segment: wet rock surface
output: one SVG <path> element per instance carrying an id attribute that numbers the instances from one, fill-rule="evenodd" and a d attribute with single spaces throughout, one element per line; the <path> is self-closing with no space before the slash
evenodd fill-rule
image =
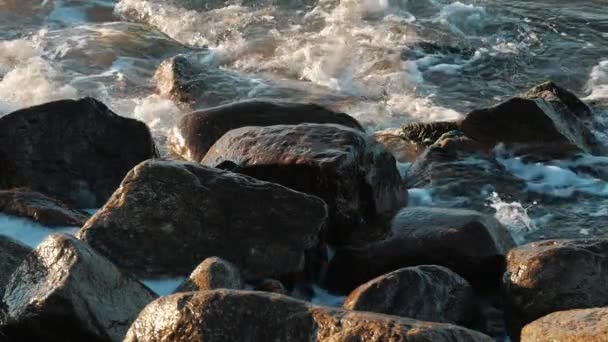
<path id="1" fill-rule="evenodd" d="M 0 190 L 0 213 L 27 218 L 48 227 L 61 226 L 82 226 L 89 217 L 86 213 L 75 209 L 58 200 L 51 198 L 40 193 L 21 188 L 22 189 L 4 190 Z"/>
<path id="2" fill-rule="evenodd" d="M 203 161 L 205 165 L 230 169 L 262 180 L 275 182 L 300 191 L 316 195 L 327 202 L 330 212 L 329 242 L 341 245 L 382 236 L 386 233 L 386 221 L 400 208 L 407 204 L 407 195 L 392 155 L 369 137 L 356 130 L 337 125 L 302 124 L 300 125 L 281 125 L 265 127 L 245 127 L 228 132 L 210 149 Z"/>
<path id="3" fill-rule="evenodd" d="M 18 187 L 27 187 L 83 208 L 94 208 L 102 205 L 117 187 L 128 171 L 141 161 L 157 156 L 149 130 L 144 123 L 119 116 L 112 112 L 103 103 L 91 98 L 85 98 L 80 100 L 62 100 L 20 110 L 6 115 L 0 118 L 0 188 L 7 189 Z"/>
<path id="4" fill-rule="evenodd" d="M 473 286 L 481 289 L 498 288 L 505 266 L 505 255 L 515 244 L 509 233 L 494 217 L 470 210 L 417 207 L 409 207 L 401 210 L 394 218 L 391 225 L 391 235 L 381 241 L 372 243 L 362 247 L 339 248 L 330 262 L 326 277 L 326 285 L 330 290 L 341 293 L 348 293 L 361 284 L 385 273 L 405 267 L 433 264 L 447 267 L 467 279 Z"/>
<path id="5" fill-rule="evenodd" d="M 152 303 L 145 308 L 130 329 L 125 342 L 150 341 L 190 341 L 195 340 L 216 341 L 233 341 L 242 340 L 243 336 L 252 341 L 317 341 L 321 342 L 358 340 L 363 341 L 492 341 L 492 339 L 480 333 L 453 325 L 418 321 L 412 319 L 316 306 L 281 295 L 246 291 L 215 290 L 206 292 L 186 293 L 164 297 Z"/>
<path id="6" fill-rule="evenodd" d="M 522 342 L 541 342 L 545 341 L 576 342 L 598 342 L 605 341 L 608 336 L 608 308 L 594 308 L 590 309 L 585 309 L 562 311 L 553 313 L 532 322 L 525 326 L 520 337 Z"/>
<path id="7" fill-rule="evenodd" d="M 471 322 L 475 313 L 475 299 L 473 289 L 466 280 L 445 267 L 430 265 L 413 267 L 400 269 L 378 277 L 358 287 L 346 298 L 343 308 L 360 311 L 367 311 L 412 318 L 427 321 L 463 324 Z"/>
<path id="8" fill-rule="evenodd" d="M 24 245 L 17 241 L 5 236 L 0 236 L 0 295 L 3 295 L 8 284 L 12 274 L 23 261 L 27 255 L 31 252 L 31 248 Z M 0 311 L 0 317 L 2 314 Z"/>
<path id="9" fill-rule="evenodd" d="M 175 292 L 202 291 L 224 288 L 225 289 L 239 289 L 243 288 L 243 282 L 239 271 L 237 267 L 229 262 L 220 258 L 212 257 L 204 260 L 178 288 Z"/>
<path id="10" fill-rule="evenodd" d="M 248 126 L 268 126 L 284 124 L 288 125 L 304 123 L 330 123 L 342 125 L 363 131 L 363 129 L 355 119 L 344 113 L 337 113 L 314 104 L 275 102 L 259 101 L 253 100 L 234 103 L 190 113 L 181 118 L 171 134 L 170 141 L 170 147 L 173 153 L 183 159 L 190 161 L 200 162 L 214 143 L 230 130 Z"/>
<path id="11" fill-rule="evenodd" d="M 284 275 L 304 270 L 305 263 L 304 252 L 316 246 L 327 221 L 327 207 L 321 199 L 274 184 L 226 171 L 205 167 L 194 163 L 165 161 L 146 161 L 130 171 L 120 187 L 101 210 L 84 225 L 77 235 L 122 268 L 143 277 L 158 276 L 180 276 L 190 273 L 201 261 L 208 257 L 217 256 L 233 263 L 238 267 L 245 279 Z"/>
<path id="12" fill-rule="evenodd" d="M 130 324 L 144 307 L 156 297 L 151 291 L 138 282 L 121 273 L 116 267 L 85 244 L 75 238 L 64 235 L 52 235 L 42 242 L 25 260 L 17 269 L 13 275 L 2 300 L 6 313 L 2 322 L 3 332 L 13 340 L 24 341 L 42 340 L 47 341 L 122 341 Z"/>
<path id="13" fill-rule="evenodd" d="M 523 326 L 528 323 L 553 312 L 571 309 L 580 309 L 604 306 L 608 305 L 608 290 L 605 285 L 608 281 L 608 240 L 599 239 L 597 240 L 590 239 L 586 240 L 552 240 L 536 242 L 521 246 L 510 251 L 507 258 L 507 271 L 503 278 L 506 304 L 506 317 L 510 334 L 513 339 L 517 339 Z"/>

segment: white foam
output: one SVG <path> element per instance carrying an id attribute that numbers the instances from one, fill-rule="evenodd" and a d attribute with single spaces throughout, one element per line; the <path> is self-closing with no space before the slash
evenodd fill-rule
<path id="1" fill-rule="evenodd" d="M 590 74 L 589 80 L 587 84 L 587 88 L 590 93 L 586 99 L 588 100 L 608 98 L 608 60 L 603 60 L 597 65 L 593 68 Z"/>
<path id="2" fill-rule="evenodd" d="M 535 231 L 539 228 L 537 226 L 528 214 L 528 208 L 524 207 L 520 202 L 506 202 L 502 200 L 498 194 L 494 192 L 489 196 L 489 206 L 495 209 L 496 211 L 494 215 L 496 219 L 504 225 L 508 229 L 516 243 L 520 244 L 525 241 L 525 236 L 531 232 Z"/>
<path id="3" fill-rule="evenodd" d="M 333 307 L 341 307 L 344 302 L 346 298 L 345 296 L 340 296 L 329 293 L 328 291 L 316 285 L 312 286 L 313 291 L 313 295 L 310 301 L 314 304 Z"/>
<path id="4" fill-rule="evenodd" d="M 408 206 L 433 206 L 434 202 L 432 196 L 432 190 L 425 188 L 409 188 L 408 191 Z"/>
<path id="5" fill-rule="evenodd" d="M 60 227 L 51 229 L 39 224 L 24 218 L 22 218 L 0 214 L 0 235 L 5 235 L 23 243 L 31 247 L 35 247 L 49 235 L 57 233 L 65 233 L 73 235 L 78 231 L 79 227 Z"/>
<path id="6" fill-rule="evenodd" d="M 465 35 L 475 35 L 481 32 L 487 17 L 487 13 L 484 7 L 471 4 L 467 4 L 457 1 L 444 6 L 441 10 L 438 17 L 439 22 L 449 27 L 451 31 Z"/>
<path id="7" fill-rule="evenodd" d="M 164 296 L 172 294 L 178 287 L 178 286 L 182 284 L 186 278 L 184 277 L 180 277 L 178 278 L 151 279 L 143 280 L 141 282 L 153 291 L 160 296 Z"/>

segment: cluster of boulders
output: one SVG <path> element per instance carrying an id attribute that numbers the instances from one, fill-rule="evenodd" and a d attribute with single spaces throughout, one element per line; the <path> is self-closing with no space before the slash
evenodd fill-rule
<path id="1" fill-rule="evenodd" d="M 8 238 L 0 238 L 0 341 L 240 341 L 491 341 L 507 332 L 514 341 L 596 341 L 608 335 L 608 241 L 598 239 L 541 241 L 517 247 L 508 230 L 492 216 L 477 210 L 475 198 L 484 191 L 495 190 L 516 195 L 525 192 L 525 183 L 507 172 L 489 151 L 502 142 L 519 153 L 538 158 L 578 152 L 604 153 L 591 132 L 593 114 L 586 105 L 569 92 L 548 82 L 493 108 L 474 111 L 462 121 L 407 125 L 403 129 L 368 134 L 354 118 L 316 105 L 246 101 L 199 111 L 184 116 L 170 133 L 170 156 L 160 157 L 146 125 L 117 115 L 95 99 L 58 101 L 14 112 L 0 119 L 0 214 L 25 217 L 49 227 L 80 226 L 76 237 L 54 233 L 33 249 Z M 440 197 L 469 199 L 444 208 L 408 206 L 408 189 L 432 186 Z M 137 279 L 188 277 L 171 295 L 160 298 Z M 341 309 L 311 304 L 317 286 L 345 299 Z M 191 102 L 191 88 L 161 84 L 161 92 Z M 413 164 L 403 179 L 394 158 Z M 181 69 L 162 65 L 163 78 Z M 84 209 L 102 206 L 91 218 Z"/>

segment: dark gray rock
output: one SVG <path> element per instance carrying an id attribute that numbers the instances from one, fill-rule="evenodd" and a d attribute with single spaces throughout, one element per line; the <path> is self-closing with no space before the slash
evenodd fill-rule
<path id="1" fill-rule="evenodd" d="M 281 184 L 300 191 L 318 196 L 328 204 L 330 212 L 330 223 L 328 241 L 335 244 L 342 245 L 384 236 L 388 227 L 386 223 L 396 211 L 407 204 L 407 192 L 403 185 L 393 156 L 371 138 L 357 130 L 338 125 L 308 124 L 299 125 L 280 125 L 265 127 L 246 127 L 230 131 L 217 141 L 203 159 L 202 163 L 209 166 L 227 168 L 256 178 Z"/>
<path id="2" fill-rule="evenodd" d="M 316 341 L 321 342 L 344 341 L 392 341 L 396 342 L 415 341 L 421 342 L 464 341 L 492 341 L 492 339 L 480 333 L 450 324 L 424 322 L 411 319 L 316 306 L 281 295 L 258 292 L 222 290 L 204 292 L 184 293 L 161 298 L 147 306 L 133 324 L 124 342 L 183 341 L 229 342 L 246 340 L 251 341 Z"/>
<path id="3" fill-rule="evenodd" d="M 328 289 L 341 293 L 348 293 L 361 284 L 381 275 L 405 267 L 434 264 L 446 267 L 467 279 L 474 286 L 481 289 L 497 288 L 505 268 L 505 255 L 515 245 L 508 231 L 494 217 L 470 210 L 417 207 L 409 207 L 401 210 L 392 221 L 391 235 L 379 242 L 374 242 L 362 247 L 339 248 L 330 262 L 325 281 Z"/>
<path id="4" fill-rule="evenodd" d="M 367 311 L 411 318 L 426 321 L 460 324 L 470 323 L 474 320 L 475 310 L 475 301 L 473 289 L 465 279 L 445 267 L 430 265 L 424 265 L 415 267 L 403 268 L 378 277 L 360 286 L 349 295 L 343 304 L 343 308 L 360 311 Z"/>
<path id="5" fill-rule="evenodd" d="M 6 314 L 3 324 L 3 330 L 6 335 L 17 341 L 121 341 L 132 322 L 143 308 L 156 297 L 151 291 L 138 282 L 122 274 L 114 265 L 77 239 L 66 235 L 52 235 L 45 240 L 31 253 L 26 258 L 13 274 L 2 301 Z"/>
<path id="6" fill-rule="evenodd" d="M 268 126 L 284 124 L 290 125 L 304 123 L 329 123 L 338 124 L 357 129 L 363 131 L 361 125 L 353 118 L 343 113 L 337 113 L 314 104 L 255 101 L 243 101 L 194 112 L 181 118 L 177 125 L 172 131 L 169 141 L 172 152 L 181 158 L 190 161 L 200 162 L 214 143 L 230 130 L 248 126 Z"/>
<path id="7" fill-rule="evenodd" d="M 142 161 L 156 156 L 156 150 L 149 130 L 144 123 L 116 115 L 100 102 L 90 98 L 78 100 L 62 100 L 16 111 L 0 118 L 0 189 L 23 187 L 49 195 L 79 207 L 92 208 L 101 206 L 118 186 L 128 171 Z"/>
<path id="8" fill-rule="evenodd" d="M 511 338 L 515 340 L 519 338 L 521 328 L 526 324 L 553 312 L 567 310 L 608 306 L 608 288 L 604 285 L 608 283 L 608 240 L 602 239 L 591 239 L 587 240 L 551 240 L 536 242 L 521 246 L 510 251 L 507 258 L 507 270 L 504 276 L 503 281 L 505 295 L 507 323 Z"/>
<path id="9" fill-rule="evenodd" d="M 243 282 L 239 271 L 237 267 L 229 262 L 220 258 L 215 257 L 211 257 L 204 260 L 178 288 L 175 292 L 203 291 L 223 288 L 226 289 L 243 289 Z"/>
<path id="10" fill-rule="evenodd" d="M 31 252 L 31 248 L 24 245 L 17 241 L 5 236 L 0 236 L 0 295 L 4 294 L 5 289 L 8 284 L 12 274 L 23 261 L 27 255 Z"/>
<path id="11" fill-rule="evenodd" d="M 119 188 L 102 209 L 85 224 L 77 235 L 122 268 L 144 277 L 188 275 L 203 259 L 214 256 L 220 257 L 235 264 L 245 279 L 257 279 L 272 276 L 281 276 L 303 270 L 305 265 L 304 252 L 316 246 L 327 220 L 327 209 L 325 203 L 319 198 L 291 190 L 280 185 L 261 181 L 231 172 L 205 167 L 194 163 L 152 160 L 140 164 L 129 173 Z"/>
<path id="12" fill-rule="evenodd" d="M 90 215 L 70 207 L 61 201 L 51 198 L 40 193 L 21 188 L 10 190 L 0 190 L 0 213 L 27 218 L 48 227 L 61 226 L 82 226 Z"/>

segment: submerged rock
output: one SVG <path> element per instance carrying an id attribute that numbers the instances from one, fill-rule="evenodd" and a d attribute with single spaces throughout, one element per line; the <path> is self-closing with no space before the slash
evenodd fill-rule
<path id="1" fill-rule="evenodd" d="M 245 279 L 285 275 L 303 270 L 305 263 L 304 252 L 316 246 L 327 219 L 327 207 L 321 199 L 274 184 L 226 171 L 205 167 L 194 163 L 151 160 L 139 165 L 129 172 L 122 184 L 102 209 L 85 224 L 77 235 L 122 268 L 144 277 L 171 276 L 182 276 L 189 273 L 205 258 L 217 256 L 233 263 L 239 268 Z"/>
<path id="2" fill-rule="evenodd" d="M 382 241 L 371 243 L 362 247 L 339 248 L 330 262 L 326 277 L 326 286 L 332 291 L 346 293 L 363 283 L 383 274 L 405 267 L 434 264 L 449 268 L 464 277 L 475 286 L 482 289 L 490 289 L 497 288 L 505 268 L 505 255 L 515 245 L 509 233 L 494 217 L 470 210 L 417 207 L 409 207 L 401 210 L 394 218 L 391 225 L 391 235 Z"/>
<path id="3" fill-rule="evenodd" d="M 220 258 L 215 257 L 211 257 L 204 260 L 178 288 L 175 292 L 202 291 L 222 288 L 227 289 L 239 289 L 243 288 L 243 282 L 239 271 L 237 267 L 229 262 Z"/>
<path id="4" fill-rule="evenodd" d="M 0 236 L 0 296 L 4 294 L 6 286 L 8 285 L 10 278 L 12 274 L 22 262 L 32 249 L 24 245 L 17 241 L 5 236 Z"/>
<path id="5" fill-rule="evenodd" d="M 507 271 L 503 278 L 506 304 L 506 315 L 510 336 L 514 339 L 518 338 L 522 327 L 527 323 L 553 312 L 572 309 L 599 307 L 608 305 L 608 288 L 604 285 L 608 283 L 608 240 L 601 239 L 591 240 L 551 240 L 531 243 L 514 249 L 509 252 L 507 260 Z"/>
<path id="6" fill-rule="evenodd" d="M 124 342 L 157 341 L 203 341 L 216 342 L 241 341 L 245 336 L 248 341 L 316 341 L 320 342 L 341 341 L 426 341 L 430 342 L 453 341 L 492 341 L 492 339 L 480 333 L 450 324 L 432 323 L 397 317 L 316 306 L 283 295 L 245 291 L 216 290 L 212 291 L 178 294 L 161 298 L 147 306 L 133 324 Z"/>
<path id="7" fill-rule="evenodd" d="M 0 213 L 27 218 L 48 227 L 57 226 L 82 226 L 89 216 L 83 212 L 74 209 L 60 201 L 46 196 L 40 193 L 21 188 L 10 190 L 0 190 Z"/>
<path id="8" fill-rule="evenodd" d="M 544 341 L 549 342 L 555 341 L 564 342 L 599 342 L 608 340 L 608 308 L 593 308 L 591 309 L 585 309 L 562 311 L 553 313 L 532 322 L 524 327 L 521 334 L 521 342 L 540 342 Z"/>
<path id="9" fill-rule="evenodd" d="M 378 277 L 358 287 L 346 299 L 343 307 L 347 309 L 374 312 L 428 321 L 462 324 L 474 321 L 474 292 L 468 282 L 457 274 L 444 267 L 431 265 L 413 267 L 400 269 Z"/>
<path id="10" fill-rule="evenodd" d="M 338 244 L 345 244 L 362 239 L 366 241 L 377 236 L 383 236 L 386 232 L 382 220 L 388 220 L 396 211 L 407 204 L 407 192 L 403 185 L 393 156 L 372 139 L 359 131 L 339 125 L 303 124 L 294 126 L 282 125 L 263 127 L 245 127 L 228 132 L 213 145 L 203 160 L 203 164 L 216 167 L 225 167 L 237 172 L 267 181 L 275 182 L 302 192 L 316 195 L 325 200 L 329 207 L 330 217 L 329 241 Z"/>
<path id="11" fill-rule="evenodd" d="M 514 176 L 501 165 L 492 154 L 477 142 L 465 136 L 460 132 L 451 132 L 442 136 L 422 154 L 410 168 L 406 176 L 407 188 L 427 188 L 432 192 L 434 200 L 444 206 L 462 208 L 470 208 L 482 211 L 488 211 L 486 204 L 487 199 L 494 191 L 509 199 L 514 197 L 522 199 L 525 195 L 526 185 L 524 181 Z"/>
<path id="12" fill-rule="evenodd" d="M 79 207 L 92 208 L 101 206 L 118 186 L 128 171 L 140 162 L 156 156 L 156 151 L 150 132 L 144 123 L 116 115 L 100 102 L 91 98 L 86 98 L 79 100 L 62 100 L 16 111 L 0 118 L 0 189 L 24 187 L 47 194 Z"/>
<path id="13" fill-rule="evenodd" d="M 176 127 L 172 130 L 170 138 L 170 147 L 173 153 L 186 160 L 200 162 L 214 143 L 230 130 L 247 126 L 269 126 L 283 124 L 318 123 L 335 123 L 363 131 L 359 123 L 354 118 L 342 113 L 337 113 L 314 104 L 305 104 L 280 102 L 244 101 L 195 112 L 182 117 Z"/>
<path id="14" fill-rule="evenodd" d="M 499 143 L 503 143 L 521 148 L 527 153 L 535 153 L 545 156 L 558 157 L 578 152 L 597 154 L 603 150 L 591 132 L 585 120 L 591 117 L 591 110 L 571 93 L 551 83 L 547 83 L 534 88 L 524 97 L 513 98 L 494 107 L 490 108 L 475 110 L 468 114 L 461 124 L 461 130 L 469 137 L 487 146 L 493 146 Z"/>
<path id="15" fill-rule="evenodd" d="M 143 308 L 156 297 L 151 291 L 138 282 L 122 274 L 115 266 L 77 239 L 66 235 L 52 235 L 45 240 L 29 255 L 13 274 L 2 301 L 7 315 L 2 323 L 4 333 L 14 340 L 29 341 L 121 341 L 132 322 Z"/>

